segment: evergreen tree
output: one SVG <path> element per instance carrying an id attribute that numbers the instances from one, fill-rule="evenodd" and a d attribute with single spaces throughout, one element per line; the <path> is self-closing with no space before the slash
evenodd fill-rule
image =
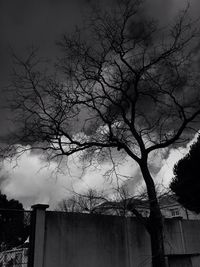
<path id="1" fill-rule="evenodd" d="M 199 195 L 200 189 L 200 135 L 197 140 L 190 148 L 190 150 L 188 154 L 177 163 L 174 167 L 174 175 L 175 175 L 170 185 L 171 190 L 175 193 L 178 199 L 178 202 L 186 208 L 197 213 L 200 213 L 200 193 Z"/>

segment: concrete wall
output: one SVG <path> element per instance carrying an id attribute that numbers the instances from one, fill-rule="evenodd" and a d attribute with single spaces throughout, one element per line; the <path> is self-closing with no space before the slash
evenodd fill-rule
<path id="1" fill-rule="evenodd" d="M 110 267 L 149 266 L 151 258 L 151 253 L 149 245 L 149 237 L 148 235 L 137 221 L 130 218 L 126 219 L 122 217 L 80 214 L 58 213 L 47 212 L 46 217 L 45 253 L 44 262 L 44 267 L 50 267 L 57 266 L 62 267 L 66 266 L 75 267 Z"/>
<path id="2" fill-rule="evenodd" d="M 37 220 L 44 223 L 38 227 L 40 228 L 39 239 L 36 232 L 35 240 L 37 249 L 34 251 L 43 250 L 43 256 L 39 263 L 33 265 L 36 267 L 67 267 L 65 266 L 75 267 L 151 267 L 151 258 L 150 239 L 148 234 L 144 228 L 136 218 L 127 218 L 114 216 L 79 214 L 56 212 L 48 212 L 43 211 L 43 215 L 44 220 Z M 200 267 L 200 221 L 190 221 L 182 220 L 178 219 L 168 219 L 165 223 L 165 250 L 168 257 L 169 267 L 179 266 Z M 43 241 L 41 241 L 41 229 L 44 229 L 43 237 Z M 37 214 L 41 216 L 42 212 Z"/>
<path id="3" fill-rule="evenodd" d="M 168 255 L 191 254 L 195 254 L 195 255 L 200 253 L 200 221 L 198 220 L 184 220 L 177 218 L 173 218 L 175 219 L 166 219 L 165 222 L 165 253 Z"/>

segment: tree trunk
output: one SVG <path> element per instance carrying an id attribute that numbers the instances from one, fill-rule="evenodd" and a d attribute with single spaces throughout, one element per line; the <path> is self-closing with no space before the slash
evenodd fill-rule
<path id="1" fill-rule="evenodd" d="M 147 229 L 150 235 L 151 242 L 152 258 L 152 267 L 166 267 L 165 258 L 164 246 L 163 223 L 163 218 L 160 209 L 155 188 L 155 185 L 148 168 L 147 164 L 147 160 L 146 160 L 140 165 L 143 176 L 144 179 L 146 184 L 149 202 L 150 214 L 148 225 Z"/>
<path id="2" fill-rule="evenodd" d="M 150 211 L 149 226 L 149 231 L 151 240 L 152 260 L 152 266 L 155 267 L 164 267 L 166 266 L 165 261 L 164 245 L 163 226 L 163 221 L 161 213 L 159 208 L 159 210 Z"/>

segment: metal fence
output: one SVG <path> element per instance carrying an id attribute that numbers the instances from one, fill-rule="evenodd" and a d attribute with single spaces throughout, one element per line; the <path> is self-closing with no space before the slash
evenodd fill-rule
<path id="1" fill-rule="evenodd" d="M 27 267 L 28 265 L 28 248 L 17 248 L 19 249 L 14 249 L 1 252 L 0 255 L 0 267 Z"/>
<path id="2" fill-rule="evenodd" d="M 31 227 L 31 212 L 22 210 L 0 209 L 0 267 L 27 267 L 28 265 L 29 243 Z"/>

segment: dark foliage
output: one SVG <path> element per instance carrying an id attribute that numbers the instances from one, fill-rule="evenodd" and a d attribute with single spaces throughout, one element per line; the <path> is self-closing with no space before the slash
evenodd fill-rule
<path id="1" fill-rule="evenodd" d="M 24 212 L 23 205 L 18 201 L 13 199 L 9 200 L 7 199 L 6 195 L 0 193 L 0 250 L 11 249 L 9 248 L 15 247 L 22 244 L 23 243 L 25 238 L 26 238 L 27 226 L 24 225 Z"/>
<path id="2" fill-rule="evenodd" d="M 189 153 L 176 164 L 174 168 L 174 175 L 175 175 L 170 185 L 170 187 L 172 190 L 176 195 L 178 199 L 178 202 L 184 206 L 186 208 L 197 213 L 200 213 L 200 157 L 200 135 L 197 140 L 190 148 L 190 149 Z"/>

